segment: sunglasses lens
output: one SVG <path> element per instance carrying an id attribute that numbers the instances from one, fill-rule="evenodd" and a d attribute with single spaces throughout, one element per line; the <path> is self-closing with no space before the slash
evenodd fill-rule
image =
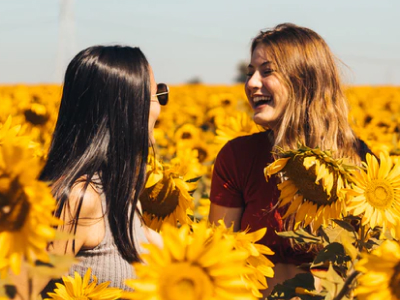
<path id="1" fill-rule="evenodd" d="M 157 86 L 157 97 L 160 104 L 160 105 L 164 105 L 163 106 L 167 104 L 169 96 L 169 89 L 167 85 L 163 83 L 159 83 Z"/>

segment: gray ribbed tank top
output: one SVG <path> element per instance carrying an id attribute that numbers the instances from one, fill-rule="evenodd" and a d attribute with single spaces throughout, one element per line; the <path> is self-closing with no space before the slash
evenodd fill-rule
<path id="1" fill-rule="evenodd" d="M 105 229 L 105 235 L 101 243 L 93 249 L 87 249 L 81 250 L 77 253 L 76 257 L 81 260 L 78 264 L 73 265 L 68 272 L 72 276 L 76 270 L 83 278 L 86 271 L 89 267 L 92 269 L 92 275 L 95 275 L 98 279 L 98 284 L 107 281 L 111 281 L 110 287 L 117 287 L 123 289 L 130 289 L 124 285 L 124 280 L 131 278 L 135 278 L 135 274 L 132 265 L 127 262 L 120 254 L 114 241 L 107 217 L 104 217 Z M 141 246 L 142 243 L 148 243 L 143 227 L 141 223 L 139 214 L 135 211 L 133 226 L 134 226 L 133 231 L 135 235 L 135 245 L 140 256 L 145 250 Z M 103 192 L 101 195 L 103 211 L 105 213 L 106 205 L 105 196 Z"/>

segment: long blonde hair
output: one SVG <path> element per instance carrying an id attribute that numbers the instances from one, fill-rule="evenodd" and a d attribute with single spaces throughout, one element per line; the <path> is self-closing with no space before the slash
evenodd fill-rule
<path id="1" fill-rule="evenodd" d="M 260 43 L 267 48 L 276 68 L 275 73 L 288 90 L 289 102 L 281 118 L 279 126 L 275 133 L 275 145 L 279 146 L 285 150 L 298 148 L 298 141 L 310 147 L 318 147 L 323 150 L 332 150 L 335 157 L 346 157 L 356 163 L 360 162 L 356 149 L 356 138 L 348 122 L 348 106 L 343 92 L 335 59 L 326 42 L 315 32 L 307 28 L 297 26 L 293 24 L 283 23 L 270 30 L 260 32 L 258 36 L 254 38 L 251 47 L 251 54 Z"/>

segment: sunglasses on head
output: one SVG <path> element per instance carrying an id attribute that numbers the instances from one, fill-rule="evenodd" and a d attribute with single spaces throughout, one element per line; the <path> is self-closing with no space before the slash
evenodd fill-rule
<path id="1" fill-rule="evenodd" d="M 169 89 L 167 85 L 163 83 L 159 83 L 158 85 L 157 83 L 157 93 L 153 96 L 157 96 L 158 102 L 159 100 L 160 105 L 164 106 L 168 103 L 169 95 Z"/>

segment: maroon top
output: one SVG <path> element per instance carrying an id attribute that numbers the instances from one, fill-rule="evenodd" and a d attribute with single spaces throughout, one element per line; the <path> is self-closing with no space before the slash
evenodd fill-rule
<path id="1" fill-rule="evenodd" d="M 273 146 L 269 141 L 268 136 L 268 132 L 262 132 L 247 136 L 240 137 L 230 141 L 222 148 L 217 157 L 214 168 L 211 187 L 210 197 L 211 203 L 227 207 L 244 207 L 241 223 L 241 230 L 245 230 L 249 226 L 251 231 L 255 231 L 261 228 L 267 227 L 267 234 L 258 242 L 271 248 L 275 253 L 274 257 L 268 257 L 275 262 L 279 262 L 299 264 L 313 261 L 312 254 L 295 252 L 291 247 L 288 239 L 277 236 L 275 231 L 283 231 L 283 222 L 281 217 L 283 214 L 281 209 L 272 209 L 277 202 L 279 198 L 280 193 L 277 187 L 276 177 L 272 176 L 267 183 L 263 171 L 266 166 L 274 161 L 271 151 Z M 362 150 L 359 152 L 365 152 L 364 146 L 369 150 L 363 142 L 359 141 L 359 146 Z M 365 153 L 359 155 L 364 159 Z"/>

